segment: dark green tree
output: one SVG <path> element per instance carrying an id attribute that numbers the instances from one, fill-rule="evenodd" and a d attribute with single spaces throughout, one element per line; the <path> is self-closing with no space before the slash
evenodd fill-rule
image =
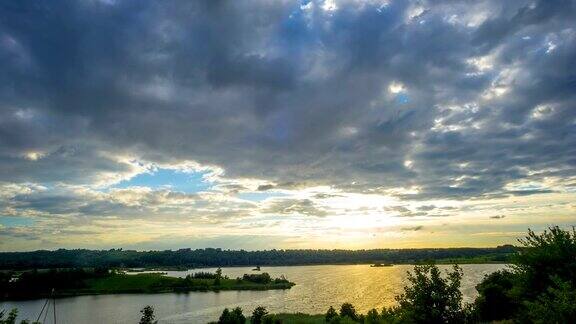
<path id="1" fill-rule="evenodd" d="M 509 319 L 522 323 L 539 322 L 560 323 L 572 318 L 574 310 L 571 301 L 574 296 L 570 291 L 576 291 L 576 232 L 574 228 L 570 231 L 554 226 L 540 234 L 530 230 L 525 238 L 519 240 L 522 245 L 517 256 L 513 258 L 513 264 L 510 271 L 495 273 L 488 276 L 477 286 L 479 296 L 475 303 L 477 312 L 483 321 Z"/>
<path id="2" fill-rule="evenodd" d="M 265 307 L 261 306 L 257 306 L 252 313 L 251 320 L 251 324 L 261 324 L 263 323 L 263 319 L 268 313 Z"/>
<path id="3" fill-rule="evenodd" d="M 335 307 L 330 306 L 325 315 L 325 318 L 326 322 L 331 322 L 334 318 L 338 317 L 338 314 L 334 308 Z"/>
<path id="4" fill-rule="evenodd" d="M 218 324 L 242 324 L 246 323 L 246 318 L 243 314 L 242 310 L 240 307 L 236 307 L 231 311 L 226 308 L 224 310 L 219 319 Z"/>
<path id="5" fill-rule="evenodd" d="M 461 323 L 465 320 L 462 308 L 462 294 L 460 290 L 461 279 L 463 274 L 461 268 L 455 265 L 452 272 L 447 272 L 446 279 L 442 277 L 441 272 L 436 265 L 422 265 L 414 267 L 414 272 L 408 272 L 408 280 L 411 284 L 403 289 L 406 291 L 401 295 L 396 297 L 399 305 L 396 312 L 401 320 L 410 323 L 442 324 L 447 323 Z"/>
<path id="6" fill-rule="evenodd" d="M 354 307 L 351 303 L 344 303 L 341 305 L 340 312 L 340 316 L 343 317 L 348 317 L 353 320 L 357 320 L 358 319 L 358 315 Z"/>
<path id="7" fill-rule="evenodd" d="M 155 320 L 154 309 L 152 306 L 148 305 L 141 310 L 142 316 L 139 322 L 139 324 L 155 324 L 158 322 Z"/>
<path id="8" fill-rule="evenodd" d="M 534 302 L 526 302 L 526 308 L 528 311 L 528 317 L 532 322 L 540 324 L 553 324 L 576 323 L 576 291 L 571 283 L 555 278 L 552 287 L 548 288 L 547 292 L 543 294 Z"/>
<path id="9" fill-rule="evenodd" d="M 375 309 L 371 309 L 366 315 L 364 322 L 366 324 L 377 324 L 381 323 L 380 317 L 377 310 Z"/>
<path id="10" fill-rule="evenodd" d="M 523 247 L 520 252 L 513 260 L 515 272 L 520 280 L 518 288 L 522 298 L 533 299 L 551 287 L 553 278 L 557 278 L 564 281 L 569 281 L 574 287 L 576 283 L 576 228 L 571 231 L 563 230 L 556 226 L 550 228 L 542 233 L 537 235 L 533 230 L 529 230 L 528 236 L 519 240 Z"/>
<path id="11" fill-rule="evenodd" d="M 231 314 L 228 308 L 225 308 L 219 318 L 218 323 L 219 324 L 223 324 L 232 322 L 231 321 Z"/>
<path id="12" fill-rule="evenodd" d="M 514 284 L 514 274 L 506 270 L 502 270 L 490 274 L 485 277 L 482 282 L 475 287 L 479 294 L 475 302 L 475 306 L 479 317 L 484 321 L 492 321 L 510 318 L 517 310 L 520 305 L 514 297 L 512 291 Z"/>
<path id="13" fill-rule="evenodd" d="M 214 283 L 215 285 L 219 285 L 221 284 L 222 274 L 222 270 L 223 269 L 219 268 L 216 270 L 216 274 Z"/>

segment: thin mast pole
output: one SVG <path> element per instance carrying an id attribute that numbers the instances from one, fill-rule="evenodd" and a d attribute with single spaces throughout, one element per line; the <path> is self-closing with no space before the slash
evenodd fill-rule
<path id="1" fill-rule="evenodd" d="M 54 324 L 58 323 L 57 322 L 56 311 L 56 302 L 54 294 L 54 289 L 52 290 L 53 298 L 53 308 Z"/>

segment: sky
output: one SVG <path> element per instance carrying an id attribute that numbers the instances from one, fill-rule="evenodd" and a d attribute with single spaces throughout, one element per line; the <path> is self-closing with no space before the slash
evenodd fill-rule
<path id="1" fill-rule="evenodd" d="M 0 251 L 70 248 L 124 248 L 137 250 L 217 247 L 229 249 L 314 248 L 391 248 L 513 245 L 530 228 L 540 231 L 551 225 L 576 226 L 576 0 L 476 0 L 398 1 L 394 0 L 242 1 L 61 0 L 53 1 L 20 0 L 0 2 Z"/>

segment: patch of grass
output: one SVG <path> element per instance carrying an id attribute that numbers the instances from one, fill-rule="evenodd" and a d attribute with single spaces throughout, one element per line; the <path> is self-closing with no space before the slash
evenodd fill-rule
<path id="1" fill-rule="evenodd" d="M 179 278 L 169 277 L 158 274 L 138 274 L 134 275 L 115 274 L 101 278 L 94 278 L 85 280 L 87 288 L 84 290 L 97 293 L 118 292 L 152 292 L 164 290 L 177 286 L 182 280 Z"/>
<path id="2" fill-rule="evenodd" d="M 182 278 L 170 277 L 155 273 L 146 273 L 133 275 L 115 274 L 101 278 L 96 278 L 85 280 L 86 288 L 76 290 L 80 293 L 92 293 L 96 294 L 117 293 L 147 293 L 170 292 L 203 291 L 234 290 L 258 290 L 281 289 L 290 289 L 294 284 L 289 282 L 261 284 L 243 280 L 229 279 L 221 279 L 220 284 L 216 284 L 214 279 L 198 279 L 186 280 Z"/>

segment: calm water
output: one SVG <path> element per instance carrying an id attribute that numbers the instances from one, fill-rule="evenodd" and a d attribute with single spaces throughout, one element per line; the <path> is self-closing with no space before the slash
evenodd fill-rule
<path id="1" fill-rule="evenodd" d="M 262 272 L 268 272 L 273 277 L 284 275 L 297 285 L 288 290 L 255 291 L 198 292 L 142 295 L 138 294 L 86 296 L 58 299 L 57 304 L 58 323 L 78 324 L 125 323 L 137 323 L 139 319 L 139 310 L 146 305 L 154 305 L 160 323 L 204 323 L 217 319 L 224 308 L 240 306 L 247 315 L 258 305 L 266 306 L 270 312 L 289 312 L 324 313 L 330 305 L 337 307 L 344 302 L 352 302 L 359 311 L 364 313 L 370 309 L 393 305 L 395 296 L 403 291 L 407 270 L 411 270 L 413 266 L 401 265 L 390 267 L 372 268 L 367 265 L 323 265 L 321 266 L 263 267 Z M 463 265 L 464 274 L 462 289 L 466 301 L 472 301 L 476 295 L 474 287 L 485 275 L 505 267 L 505 265 L 489 265 Z M 10 302 L 0 303 L 0 309 L 19 308 L 21 317 L 35 320 L 45 300 Z M 253 271 L 248 267 L 223 268 L 223 273 L 233 278 Z M 172 276 L 182 276 L 198 270 L 168 272 Z M 213 271 L 216 269 L 202 269 L 202 271 Z M 446 270 L 450 266 L 439 266 Z"/>

